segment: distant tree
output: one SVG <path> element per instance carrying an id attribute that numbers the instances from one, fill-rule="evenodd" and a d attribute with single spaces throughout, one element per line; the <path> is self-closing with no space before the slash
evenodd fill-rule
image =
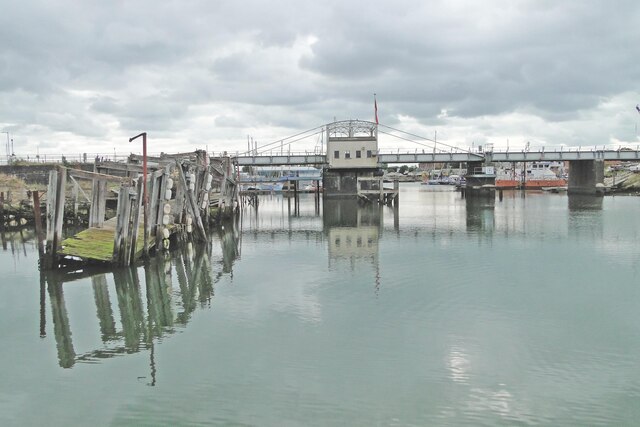
<path id="1" fill-rule="evenodd" d="M 409 168 L 407 165 L 404 165 L 400 166 L 400 167 L 398 171 L 399 172 L 402 174 L 406 174 Z"/>
<path id="2" fill-rule="evenodd" d="M 393 166 L 389 167 L 387 167 L 387 172 L 397 172 L 397 167 Z"/>

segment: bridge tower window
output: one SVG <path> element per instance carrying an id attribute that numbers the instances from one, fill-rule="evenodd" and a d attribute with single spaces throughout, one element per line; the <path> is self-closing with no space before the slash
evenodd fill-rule
<path id="1" fill-rule="evenodd" d="M 372 158 L 372 150 L 367 150 L 367 158 Z"/>
<path id="2" fill-rule="evenodd" d="M 349 159 L 351 158 L 350 151 L 345 151 L 345 159 Z"/>
<path id="3" fill-rule="evenodd" d="M 361 150 L 356 150 L 356 158 L 360 158 L 362 157 L 361 154 Z"/>
<path id="4" fill-rule="evenodd" d="M 334 157 L 335 159 L 339 159 L 340 158 L 339 154 L 339 150 L 335 150 L 334 153 Z"/>

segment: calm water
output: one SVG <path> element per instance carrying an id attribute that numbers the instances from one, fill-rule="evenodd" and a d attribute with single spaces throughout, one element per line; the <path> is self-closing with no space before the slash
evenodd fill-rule
<path id="1" fill-rule="evenodd" d="M 262 196 L 257 210 L 248 207 L 239 221 L 212 236 L 211 245 L 185 247 L 145 267 L 103 272 L 73 280 L 53 275 L 40 277 L 32 232 L 4 233 L 0 253 L 0 366 L 0 425 L 434 425 L 638 425 L 640 417 L 640 198 L 570 199 L 565 195 L 506 192 L 494 209 L 466 202 L 455 192 L 409 184 L 401 188 L 400 208 L 360 208 L 351 203 L 325 203 L 317 213 L 312 195 L 301 199 L 299 207 L 282 196 Z"/>

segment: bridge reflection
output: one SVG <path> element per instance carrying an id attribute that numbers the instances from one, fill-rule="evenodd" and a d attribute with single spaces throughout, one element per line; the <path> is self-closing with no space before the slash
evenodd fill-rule
<path id="1" fill-rule="evenodd" d="M 56 272 L 45 272 L 41 273 L 40 312 L 40 336 L 46 336 L 46 297 L 48 293 L 59 366 L 69 369 L 79 362 L 91 362 L 150 349 L 151 385 L 155 384 L 155 363 L 153 359 L 154 342 L 171 335 L 188 324 L 194 311 L 199 307 L 209 306 L 214 295 L 214 286 L 223 275 L 231 273 L 235 261 L 239 255 L 239 235 L 236 223 L 230 223 L 223 229 L 218 230 L 209 243 L 196 245 L 189 243 L 163 257 L 156 257 L 143 267 L 124 268 L 100 272 L 89 270 L 68 274 Z M 73 281 L 90 280 L 97 319 L 97 330 L 92 333 L 98 335 L 101 345 L 89 350 L 77 351 L 73 338 L 72 329 L 76 327 L 86 334 L 87 325 L 71 325 L 65 290 Z"/>

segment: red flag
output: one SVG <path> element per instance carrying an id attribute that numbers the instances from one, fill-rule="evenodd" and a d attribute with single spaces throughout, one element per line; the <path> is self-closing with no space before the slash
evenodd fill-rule
<path id="1" fill-rule="evenodd" d="M 375 95 L 374 96 L 374 105 L 375 117 L 375 121 L 378 126 L 379 123 L 378 116 L 378 112 L 377 101 Z"/>

